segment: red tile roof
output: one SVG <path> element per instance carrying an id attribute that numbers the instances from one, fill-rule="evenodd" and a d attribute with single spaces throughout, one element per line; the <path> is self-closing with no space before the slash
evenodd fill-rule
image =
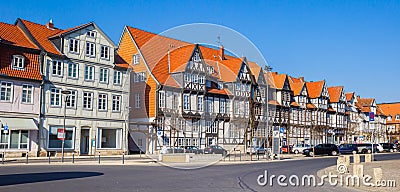
<path id="1" fill-rule="evenodd" d="M 400 122 L 400 120 L 396 120 L 396 115 L 400 115 L 400 102 L 396 102 L 398 103 L 388 103 L 378 104 L 378 106 L 382 111 L 385 115 L 393 117 L 391 121 L 387 120 L 388 125 L 389 124 L 393 124 L 394 123 L 399 124 Z"/>
<path id="2" fill-rule="evenodd" d="M 309 109 L 317 109 L 317 108 L 314 104 L 310 103 L 306 104 L 306 107 Z"/>
<path id="3" fill-rule="evenodd" d="M 248 64 L 251 71 L 254 76 L 256 81 L 257 81 L 261 72 L 261 68 L 262 70 L 261 65 L 260 67 L 257 63 L 249 61 L 248 60 Z"/>
<path id="4" fill-rule="evenodd" d="M 33 43 L 32 43 L 18 26 L 0 22 L 0 35 L 1 43 L 7 44 L 15 46 L 28 48 L 35 49 L 40 49 Z"/>
<path id="5" fill-rule="evenodd" d="M 279 102 L 275 100 L 271 100 L 267 102 L 271 105 L 273 105 L 280 106 Z"/>
<path id="6" fill-rule="evenodd" d="M 271 75 L 272 73 L 272 77 L 275 85 L 277 89 L 283 89 L 284 85 L 284 84 L 286 80 L 287 75 L 285 74 L 279 74 L 276 72 L 272 72 Z"/>
<path id="7" fill-rule="evenodd" d="M 323 79 L 322 81 L 312 82 L 307 82 L 306 85 L 307 90 L 310 98 L 317 98 L 321 97 L 322 92 L 325 82 Z"/>
<path id="8" fill-rule="evenodd" d="M 340 100 L 341 95 L 343 90 L 343 86 L 336 86 L 334 87 L 328 87 L 328 91 L 330 99 L 330 102 L 333 103 L 338 103 Z"/>
<path id="9" fill-rule="evenodd" d="M 294 96 L 297 96 L 301 94 L 301 90 L 302 92 L 304 85 L 305 87 L 305 82 L 299 81 L 297 80 L 299 79 L 289 76 L 288 76 L 290 87 L 293 92 Z"/>
<path id="10" fill-rule="evenodd" d="M 299 107 L 300 105 L 296 102 L 294 101 L 289 104 L 293 107 Z"/>
<path id="11" fill-rule="evenodd" d="M 357 97 L 357 100 L 358 104 L 359 104 L 364 107 L 371 107 L 375 99 L 373 98 L 363 98 Z"/>
<path id="12" fill-rule="evenodd" d="M 350 92 L 345 94 L 346 98 L 346 99 L 348 102 L 354 97 L 355 93 L 356 92 Z"/>
<path id="13" fill-rule="evenodd" d="M 232 95 L 230 91 L 226 89 L 222 89 L 222 90 L 214 88 L 208 89 L 210 88 L 207 88 L 207 92 L 210 93 L 214 94 L 227 95 Z"/>

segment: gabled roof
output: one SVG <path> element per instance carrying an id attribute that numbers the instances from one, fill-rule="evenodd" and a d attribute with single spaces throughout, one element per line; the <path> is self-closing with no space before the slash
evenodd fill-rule
<path id="1" fill-rule="evenodd" d="M 387 117 L 387 116 L 379 106 L 377 106 L 376 113 L 376 115 L 380 116 L 384 116 Z"/>
<path id="2" fill-rule="evenodd" d="M 24 69 L 22 70 L 13 69 L 11 65 L 12 59 L 11 54 L 16 54 L 14 53 L 1 52 L 0 57 L 1 55 L 0 62 L 0 75 L 5 75 L 5 76 L 37 80 L 42 80 L 42 77 L 40 73 L 39 64 L 39 57 L 40 49 L 29 40 L 18 26 L 0 22 L 0 44 L 13 45 L 11 46 L 27 48 L 37 52 L 29 52 L 21 50 L 16 52 L 21 55 L 25 58 L 24 63 Z"/>
<path id="3" fill-rule="evenodd" d="M 391 121 L 387 120 L 387 123 L 400 123 L 400 120 L 396 120 L 396 115 L 400 115 L 400 102 L 395 102 L 397 103 L 386 103 L 378 104 L 378 106 L 386 116 L 390 116 L 392 117 Z"/>
<path id="4" fill-rule="evenodd" d="M 39 49 L 34 43 L 30 41 L 20 28 L 18 26 L 1 22 L 0 23 L 0 39 L 1 39 L 0 43 L 16 46 L 21 47 L 35 49 Z"/>
<path id="5" fill-rule="evenodd" d="M 346 98 L 346 102 L 347 100 L 348 102 L 352 99 L 354 98 L 355 92 L 348 92 L 350 93 L 345 93 Z"/>
<path id="6" fill-rule="evenodd" d="M 371 107 L 375 99 L 373 98 L 363 98 L 357 97 L 357 100 L 358 104 L 359 104 L 364 107 Z"/>
<path id="7" fill-rule="evenodd" d="M 338 103 L 340 100 L 341 94 L 342 96 L 343 86 L 336 86 L 334 87 L 328 87 L 328 91 L 331 104 L 332 103 Z"/>
<path id="8" fill-rule="evenodd" d="M 317 109 L 317 108 L 314 104 L 310 103 L 307 103 L 306 105 L 307 109 Z"/>
<path id="9" fill-rule="evenodd" d="M 276 89 L 276 84 L 275 86 L 274 80 L 272 74 L 272 72 L 268 71 L 265 73 L 264 72 L 264 77 L 266 80 L 270 88 L 272 88 Z"/>
<path id="10" fill-rule="evenodd" d="M 248 61 L 248 64 L 251 71 L 254 76 L 256 81 L 257 81 L 262 70 L 262 67 L 258 65 L 258 64 L 254 62 Z"/>
<path id="11" fill-rule="evenodd" d="M 310 98 L 317 98 L 321 97 L 321 96 L 325 82 L 324 80 L 320 80 L 322 81 L 311 82 L 307 82 L 306 85 L 308 93 Z"/>
<path id="12" fill-rule="evenodd" d="M 302 91 L 304 86 L 305 86 L 305 82 L 299 81 L 298 81 L 299 79 L 289 76 L 288 76 L 290 87 L 293 92 L 294 96 L 296 96 L 300 95 Z"/>
<path id="13" fill-rule="evenodd" d="M 272 72 L 271 74 L 275 85 L 277 89 L 283 89 L 284 87 L 287 76 L 286 74 L 279 74 L 276 72 Z"/>

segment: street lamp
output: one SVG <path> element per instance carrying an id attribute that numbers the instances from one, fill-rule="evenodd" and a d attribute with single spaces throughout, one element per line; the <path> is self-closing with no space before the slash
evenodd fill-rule
<path id="1" fill-rule="evenodd" d="M 69 99 L 69 96 L 72 92 L 68 90 L 62 90 L 61 92 L 64 96 L 65 94 L 64 105 L 65 103 L 64 108 L 64 113 L 63 126 L 63 130 L 62 147 L 62 162 L 64 162 L 64 150 L 66 134 L 65 126 L 66 122 L 65 123 L 66 119 L 66 107 L 67 99 Z"/>

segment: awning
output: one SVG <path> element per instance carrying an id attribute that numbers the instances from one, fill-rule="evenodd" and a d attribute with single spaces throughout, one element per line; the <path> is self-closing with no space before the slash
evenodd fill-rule
<path id="1" fill-rule="evenodd" d="M 6 125 L 8 126 L 9 130 L 38 130 L 38 128 L 36 124 L 33 119 L 25 118 L 12 118 L 0 117 L 0 120 L 3 125 L 3 128 L 5 124 Z"/>

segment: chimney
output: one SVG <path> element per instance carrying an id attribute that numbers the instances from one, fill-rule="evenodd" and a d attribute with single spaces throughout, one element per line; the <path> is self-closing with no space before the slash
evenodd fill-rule
<path id="1" fill-rule="evenodd" d="M 54 29 L 54 25 L 52 19 L 50 19 L 50 20 L 46 25 L 46 27 L 50 29 Z"/>
<path id="2" fill-rule="evenodd" d="M 303 82 L 305 82 L 304 77 L 299 77 L 299 79 Z"/>
<path id="3" fill-rule="evenodd" d="M 224 48 L 221 44 L 219 51 L 220 52 L 219 55 L 222 61 L 223 60 L 225 59 L 224 52 Z"/>

